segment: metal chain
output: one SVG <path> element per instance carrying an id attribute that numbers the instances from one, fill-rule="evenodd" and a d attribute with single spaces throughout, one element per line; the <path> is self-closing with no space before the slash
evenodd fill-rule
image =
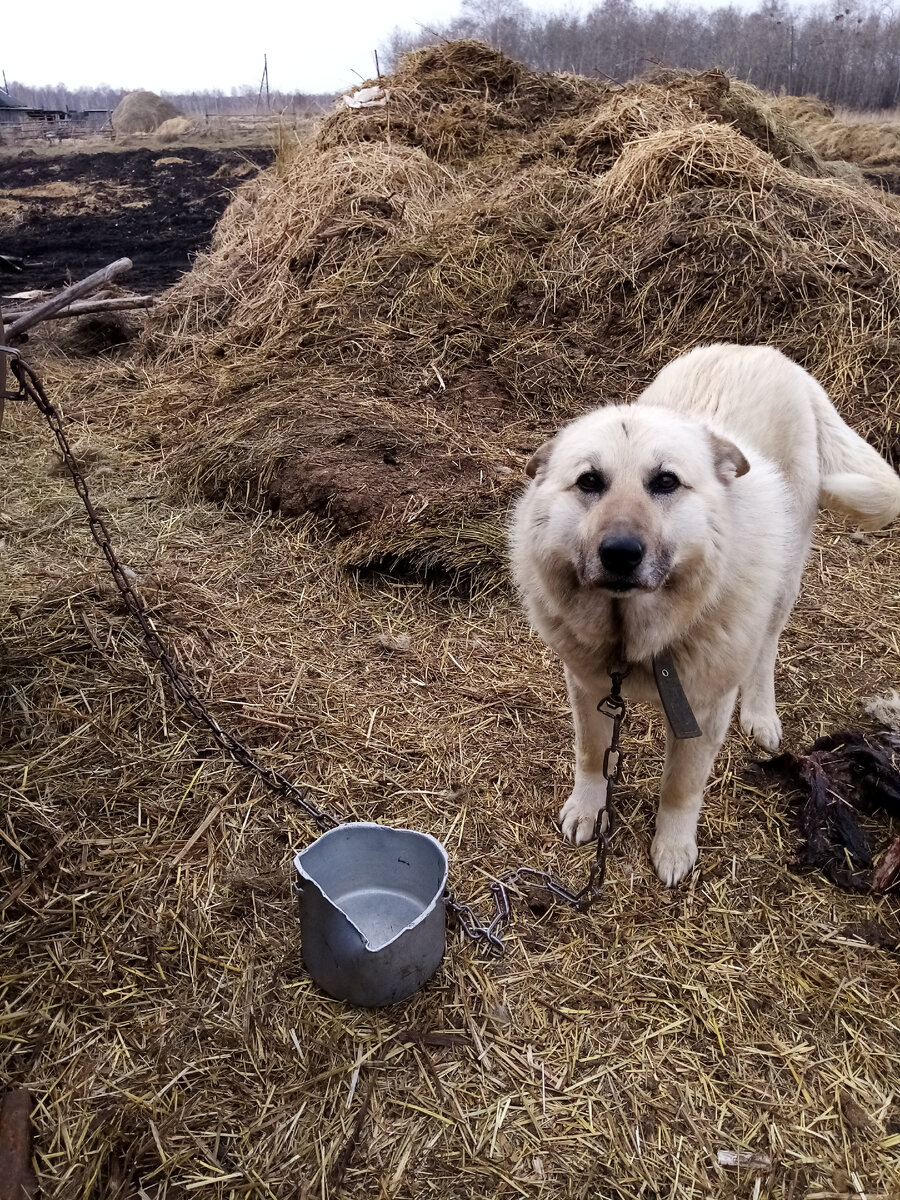
<path id="1" fill-rule="evenodd" d="M 237 762 L 253 773 L 267 789 L 290 799 L 322 828 L 334 828 L 342 822 L 317 807 L 303 791 L 277 770 L 260 764 L 238 738 L 223 729 L 206 707 L 160 637 L 145 604 L 115 552 L 106 525 L 94 507 L 89 490 L 64 431 L 60 415 L 46 395 L 38 377 L 12 347 L 0 346 L 0 352 L 10 356 L 10 370 L 19 385 L 18 393 L 7 393 L 7 399 L 31 399 L 47 420 L 75 486 L 87 512 L 91 534 L 104 555 L 118 589 L 129 612 L 139 626 L 151 656 L 164 671 L 172 687 L 194 717 L 209 729 L 217 743 Z M 551 897 L 585 912 L 596 900 L 604 881 L 612 827 L 612 798 L 620 777 L 622 755 L 619 749 L 619 731 L 627 709 L 621 694 L 622 672 L 613 672 L 611 692 L 597 707 L 613 720 L 612 738 L 604 757 L 602 773 L 607 782 L 606 806 L 599 812 L 595 827 L 596 853 L 587 882 L 579 892 L 573 892 L 547 872 L 522 866 L 489 885 L 496 912 L 487 924 L 480 921 L 471 906 L 458 902 L 449 892 L 444 899 L 464 935 L 481 945 L 491 957 L 501 957 L 506 951 L 499 933 L 511 922 L 510 891 L 521 885 L 547 892 Z"/>
<path id="2" fill-rule="evenodd" d="M 62 426 L 61 418 L 44 391 L 39 379 L 14 351 L 4 347 L 4 352 L 13 354 L 9 368 L 19 384 L 20 396 L 31 399 L 46 419 L 55 437 L 68 470 L 88 515 L 90 532 L 106 559 L 116 585 L 130 614 L 139 626 L 150 654 L 166 674 L 173 689 L 194 717 L 209 729 L 217 743 L 236 761 L 254 774 L 269 790 L 287 797 L 301 808 L 304 813 L 323 828 L 335 828 L 340 822 L 317 807 L 304 792 L 277 770 L 259 763 L 239 739 L 223 729 L 197 694 L 161 639 L 144 602 L 115 553 L 106 525 L 94 507 L 89 491 Z"/>
<path id="3" fill-rule="evenodd" d="M 612 722 L 610 743 L 604 754 L 602 774 L 607 783 L 606 806 L 599 812 L 595 829 L 597 851 L 590 882 L 595 889 L 599 889 L 605 878 L 610 839 L 613 833 L 614 810 L 613 806 L 614 792 L 620 781 L 623 756 L 619 746 L 620 730 L 626 715 L 627 705 L 620 692 L 626 671 L 611 671 L 611 691 L 597 706 L 599 712 L 604 713 Z"/>
<path id="4" fill-rule="evenodd" d="M 597 816 L 595 824 L 596 852 L 587 881 L 581 891 L 573 892 L 547 872 L 528 867 L 520 867 L 492 883 L 490 889 L 495 905 L 495 916 L 486 924 L 479 922 L 472 908 L 447 897 L 447 904 L 466 936 L 473 940 L 482 942 L 487 953 L 498 958 L 504 953 L 504 947 L 497 931 L 508 926 L 511 916 L 510 890 L 522 884 L 532 889 L 545 891 L 554 899 L 570 905 L 582 912 L 587 911 L 598 898 L 605 879 L 610 840 L 613 832 L 613 796 L 620 779 L 623 755 L 619 747 L 620 729 L 626 714 L 626 702 L 620 693 L 625 672 L 611 672 L 611 691 L 598 705 L 598 709 L 613 720 L 610 744 L 604 755 L 602 774 L 607 783 L 606 803 Z"/>

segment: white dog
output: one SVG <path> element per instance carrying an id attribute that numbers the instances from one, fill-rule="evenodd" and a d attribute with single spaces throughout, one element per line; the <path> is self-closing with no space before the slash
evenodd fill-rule
<path id="1" fill-rule="evenodd" d="M 590 841 L 607 795 L 602 765 L 612 726 L 596 705 L 609 692 L 611 669 L 625 668 L 624 694 L 640 701 L 659 702 L 652 666 L 654 656 L 670 651 L 703 736 L 679 741 L 667 729 L 667 750 L 651 856 L 658 875 L 667 886 L 681 881 L 697 859 L 696 829 L 704 788 L 740 691 L 740 724 L 765 750 L 776 751 L 782 737 L 773 688 L 778 639 L 798 593 L 818 504 L 848 514 L 866 529 L 879 529 L 900 513 L 900 480 L 894 470 L 841 420 L 821 386 L 800 367 L 772 348 L 714 345 L 695 350 L 669 364 L 633 405 L 604 407 L 579 418 L 538 449 L 525 468 L 532 481 L 513 512 L 510 549 L 515 578 L 534 627 L 563 660 L 575 725 L 575 787 L 560 813 L 563 834 L 576 844 Z"/>

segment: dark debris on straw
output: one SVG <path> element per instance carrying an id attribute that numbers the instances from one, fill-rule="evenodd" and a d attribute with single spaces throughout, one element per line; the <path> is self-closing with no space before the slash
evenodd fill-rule
<path id="1" fill-rule="evenodd" d="M 798 816 L 803 842 L 792 864 L 798 870 L 819 870 L 838 886 L 849 891 L 886 890 L 900 873 L 900 861 L 896 862 L 898 872 L 874 870 L 874 858 L 869 837 L 858 816 L 883 813 L 895 818 L 900 817 L 900 770 L 898 766 L 899 738 L 891 734 L 869 735 L 844 730 L 817 739 L 806 754 L 784 753 L 760 765 L 764 774 L 778 774 L 804 793 Z M 893 843 L 885 859 L 888 865 L 896 858 Z"/>

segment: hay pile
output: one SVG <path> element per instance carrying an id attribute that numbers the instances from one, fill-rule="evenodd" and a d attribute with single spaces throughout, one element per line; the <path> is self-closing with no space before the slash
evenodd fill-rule
<path id="1" fill-rule="evenodd" d="M 824 159 L 849 161 L 863 167 L 889 167 L 900 168 L 900 125 L 895 121 L 843 120 L 836 116 L 834 110 L 816 97 L 795 97 L 783 96 L 774 101 L 774 108 L 795 126 Z"/>
<path id="2" fill-rule="evenodd" d="M 159 124 L 155 131 L 155 139 L 159 144 L 167 145 L 189 136 L 196 136 L 205 130 L 206 126 L 201 122 L 180 115 L 170 117 Z"/>
<path id="3" fill-rule="evenodd" d="M 111 122 L 115 134 L 122 135 L 154 132 L 165 122 L 182 116 L 179 109 L 169 101 L 150 91 L 139 90 L 126 94 L 112 113 Z"/>
<path id="4" fill-rule="evenodd" d="M 344 539 L 348 562 L 399 559 L 464 568 L 500 559 L 499 521 L 528 452 L 557 424 L 601 400 L 630 398 L 670 358 L 702 341 L 773 342 L 817 374 L 854 424 L 884 450 L 898 435 L 898 413 L 892 397 L 900 354 L 900 210 L 892 198 L 831 178 L 825 164 L 758 92 L 719 73 L 665 73 L 623 87 L 534 73 L 477 44 L 462 42 L 412 54 L 386 84 L 388 104 L 372 109 L 338 108 L 310 141 L 240 191 L 216 230 L 214 244 L 160 306 L 148 342 L 156 431 L 175 469 L 197 480 L 206 494 L 323 516 Z"/>

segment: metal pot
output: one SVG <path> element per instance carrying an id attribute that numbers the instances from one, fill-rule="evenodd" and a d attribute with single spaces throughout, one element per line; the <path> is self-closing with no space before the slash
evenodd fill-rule
<path id="1" fill-rule="evenodd" d="M 325 833 L 293 859 L 299 878 L 294 889 L 300 901 L 301 941 L 304 963 L 315 982 L 331 996 L 362 1006 L 387 1005 L 406 998 L 418 991 L 435 972 L 444 954 L 446 936 L 445 889 L 449 862 L 444 847 L 428 834 L 362 822 L 343 824 Z"/>

